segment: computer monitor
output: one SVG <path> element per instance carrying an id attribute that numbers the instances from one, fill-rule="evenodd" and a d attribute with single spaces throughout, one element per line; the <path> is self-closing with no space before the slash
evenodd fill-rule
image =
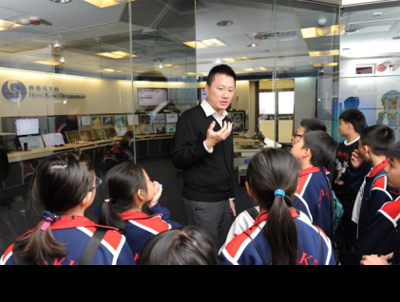
<path id="1" fill-rule="evenodd" d="M 79 133 L 80 133 L 81 141 L 94 141 L 96 138 L 92 130 L 80 130 Z"/>
<path id="2" fill-rule="evenodd" d="M 106 137 L 105 133 L 103 128 L 97 128 L 92 130 L 95 137 L 95 140 L 104 140 Z"/>
<path id="3" fill-rule="evenodd" d="M 168 124 L 173 123 L 177 123 L 178 121 L 178 115 L 180 114 L 176 113 L 167 113 L 166 116 L 166 123 Z"/>
<path id="4" fill-rule="evenodd" d="M 32 119 L 17 119 L 16 122 L 16 130 L 17 136 L 40 135 L 39 120 L 40 119 L 34 118 L 30 118 Z"/>
<path id="5" fill-rule="evenodd" d="M 156 114 L 153 118 L 153 124 L 158 125 L 165 125 L 165 114 L 163 113 L 158 113 L 160 114 Z"/>
<path id="6" fill-rule="evenodd" d="M 103 127 L 107 127 L 114 126 L 113 120 L 113 116 L 102 116 L 102 125 Z"/>
<path id="7" fill-rule="evenodd" d="M 80 134 L 79 131 L 68 131 L 66 132 L 65 133 L 65 134 L 69 143 L 72 144 L 76 143 L 81 140 Z"/>
<path id="8" fill-rule="evenodd" d="M 118 136 L 117 135 L 117 134 L 114 128 L 115 127 L 108 127 L 104 128 L 104 130 L 106 138 L 107 139 L 113 139 Z"/>
<path id="9" fill-rule="evenodd" d="M 78 125 L 79 129 L 90 129 L 92 126 L 91 116 L 89 115 L 79 115 L 78 118 Z"/>
<path id="10" fill-rule="evenodd" d="M 115 127 L 115 130 L 118 137 L 120 137 L 124 136 L 127 131 L 128 131 L 128 127 L 126 126 L 118 126 L 120 127 Z"/>
<path id="11" fill-rule="evenodd" d="M 19 142 L 17 138 L 16 134 L 0 134 L 0 145 L 7 153 L 14 152 L 18 151 Z"/>
<path id="12" fill-rule="evenodd" d="M 91 116 L 91 126 L 94 128 L 103 126 L 102 125 L 102 121 L 101 116 Z"/>
<path id="13" fill-rule="evenodd" d="M 19 139 L 21 146 L 24 146 L 23 148 L 25 148 L 25 143 L 27 144 L 27 149 L 30 150 L 34 149 L 43 148 L 45 147 L 44 144 L 42 136 L 38 135 L 34 135 L 36 136 L 23 136 L 19 137 Z"/>
<path id="14" fill-rule="evenodd" d="M 114 115 L 114 123 L 116 127 L 122 126 L 126 126 L 126 116 L 125 114 L 123 115 Z"/>

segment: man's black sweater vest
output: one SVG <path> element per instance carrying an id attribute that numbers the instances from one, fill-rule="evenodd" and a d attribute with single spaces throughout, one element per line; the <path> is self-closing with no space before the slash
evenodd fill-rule
<path id="1" fill-rule="evenodd" d="M 211 124 L 215 120 L 213 116 L 206 117 L 204 110 L 201 106 L 197 106 L 184 112 L 178 121 L 174 138 L 173 149 L 173 162 L 176 168 L 183 170 L 183 178 L 184 184 L 183 193 L 183 197 L 191 200 L 211 202 L 219 201 L 234 197 L 234 186 L 233 179 L 234 175 L 233 166 L 233 133 L 224 141 L 214 146 L 213 154 L 208 153 L 203 144 L 207 136 L 207 131 Z M 215 132 L 221 130 L 220 126 L 216 121 Z M 224 121 L 230 121 L 227 116 Z"/>

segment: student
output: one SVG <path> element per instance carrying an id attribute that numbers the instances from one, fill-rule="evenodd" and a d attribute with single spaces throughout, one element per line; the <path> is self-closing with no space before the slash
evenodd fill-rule
<path id="1" fill-rule="evenodd" d="M 334 265 L 335 261 L 332 255 L 332 249 L 330 240 L 320 229 L 312 225 L 308 218 L 294 208 L 291 198 L 295 192 L 298 184 L 298 173 L 299 167 L 295 158 L 285 149 L 276 149 L 270 148 L 261 151 L 251 158 L 248 166 L 246 187 L 248 193 L 260 207 L 261 213 L 257 218 L 253 226 L 237 236 L 219 253 L 222 265 L 294 265 L 301 264 L 306 265 L 329 264 Z"/>
<path id="2" fill-rule="evenodd" d="M 155 235 L 164 231 L 181 226 L 180 224 L 169 220 L 170 214 L 166 208 L 162 208 L 158 202 L 161 197 L 163 189 L 161 185 L 157 182 L 152 182 L 144 169 L 139 166 L 129 162 L 124 162 L 114 167 L 106 174 L 105 183 L 108 196 L 100 211 L 99 218 L 99 223 L 118 228 L 126 237 L 135 260 L 139 260 L 141 251 L 146 242 Z M 151 214 L 150 216 L 142 211 L 145 204 Z"/>
<path id="3" fill-rule="evenodd" d="M 204 232 L 197 228 L 192 226 L 186 226 L 180 228 L 166 231 L 155 236 L 147 242 L 142 251 L 142 256 L 139 263 L 141 265 L 218 265 L 219 263 L 217 251 L 214 243 L 211 237 Z"/>
<path id="4" fill-rule="evenodd" d="M 373 216 L 386 202 L 394 200 L 397 196 L 399 190 L 392 188 L 388 184 L 385 168 L 389 165 L 389 159 L 385 156 L 395 140 L 394 130 L 385 125 L 376 125 L 363 129 L 360 135 L 359 148 L 353 152 L 351 160 L 351 166 L 349 169 L 349 176 L 356 180 L 364 174 L 360 166 L 364 162 L 370 163 L 372 167 L 369 173 L 364 177 L 364 181 L 360 188 L 356 198 L 352 216 L 353 221 L 357 224 L 357 237 L 359 237 L 367 228 Z"/>
<path id="5" fill-rule="evenodd" d="M 399 246 L 396 242 L 399 238 L 396 233 L 398 233 L 400 217 L 400 196 L 398 196 L 396 200 L 387 202 L 373 215 L 364 231 L 360 235 L 356 242 L 355 246 L 352 250 L 354 258 L 354 263 L 358 264 L 362 258 L 363 255 L 388 255 L 381 258 L 390 259 L 393 257 L 393 251 L 396 255 L 394 258 L 395 264 L 400 264 L 398 261 Z M 400 142 L 398 142 L 390 149 L 387 155 L 389 159 L 389 165 L 385 168 L 388 185 L 394 188 L 400 188 Z M 364 262 L 369 259 L 364 258 Z"/>
<path id="6" fill-rule="evenodd" d="M 292 146 L 300 141 L 300 140 L 304 134 L 305 133 L 311 131 L 322 131 L 326 132 L 326 128 L 325 124 L 321 121 L 315 118 L 311 118 L 309 119 L 303 119 L 300 123 L 300 125 L 293 136 L 291 141 L 292 145 Z"/>
<path id="7" fill-rule="evenodd" d="M 349 179 L 349 174 L 347 171 L 351 164 L 351 157 L 354 150 L 358 149 L 360 136 L 361 131 L 365 128 L 366 123 L 366 119 L 363 113 L 357 109 L 350 109 L 343 112 L 339 117 L 340 122 L 339 129 L 339 134 L 347 139 L 338 145 L 336 156 L 335 167 L 333 181 L 333 189 L 336 195 L 340 200 L 343 206 L 344 213 L 335 237 L 338 246 L 339 256 L 341 260 L 341 264 L 345 265 L 350 263 L 350 251 L 353 246 L 356 239 L 357 230 L 357 226 L 352 220 L 352 215 L 354 203 L 359 187 L 362 183 L 363 178 L 361 176 L 359 184 L 351 185 L 357 181 Z M 369 163 L 364 163 L 362 167 L 366 174 L 370 168 Z"/>
<path id="8" fill-rule="evenodd" d="M 297 189 L 297 193 L 293 198 L 295 208 L 303 212 L 309 217 L 313 224 L 321 228 L 330 238 L 332 233 L 332 205 L 328 181 L 327 178 L 331 176 L 326 167 L 335 160 L 337 144 L 330 135 L 323 131 L 313 131 L 305 133 L 298 143 L 294 145 L 291 151 L 297 160 L 300 166 L 299 185 Z"/>
<path id="9" fill-rule="evenodd" d="M 256 217 L 260 214 L 260 210 L 259 206 L 257 206 L 246 210 L 239 214 L 235 219 L 230 229 L 225 242 L 223 248 L 236 236 L 234 235 L 242 233 L 253 225 Z M 316 131 L 320 130 L 322 131 L 326 131 L 326 127 L 324 123 L 317 119 L 313 118 L 314 119 L 303 119 L 300 124 L 300 127 L 296 131 L 292 138 L 292 145 L 299 142 L 304 133 L 311 131 Z"/>
<path id="10" fill-rule="evenodd" d="M 133 153 L 131 149 L 131 147 L 133 139 L 133 132 L 131 131 L 127 131 L 118 142 L 114 143 L 114 144 L 111 148 L 105 155 L 104 160 L 105 162 L 110 161 L 119 163 L 125 161 L 132 161 L 134 160 Z"/>
<path id="11" fill-rule="evenodd" d="M 43 214 L 44 220 L 40 222 L 38 226 L 21 237 L 9 247 L 1 258 L 1 265 L 29 264 L 34 265 L 77 265 L 83 257 L 88 255 L 83 252 L 97 229 L 105 229 L 106 233 L 90 263 L 94 265 L 134 265 L 135 263 L 124 236 L 119 233 L 117 229 L 98 225 L 84 217 L 84 212 L 92 203 L 95 197 L 97 188 L 102 182 L 96 176 L 90 159 L 82 153 L 70 152 L 71 153 L 56 154 L 43 160 L 34 173 L 30 186 L 30 205 L 35 214 L 39 214 L 39 209 L 44 209 Z"/>

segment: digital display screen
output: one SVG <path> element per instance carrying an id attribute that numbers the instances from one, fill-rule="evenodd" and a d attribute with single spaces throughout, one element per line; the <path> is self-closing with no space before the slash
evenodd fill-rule
<path id="1" fill-rule="evenodd" d="M 144 89 L 140 88 L 142 89 L 138 89 L 138 100 L 139 106 L 147 107 L 156 106 L 168 101 L 168 91 L 166 88 L 160 89 Z"/>
<path id="2" fill-rule="evenodd" d="M 362 67 L 357 67 L 356 70 L 356 74 L 373 74 L 373 66 L 366 66 Z"/>
<path id="3" fill-rule="evenodd" d="M 80 116 L 79 117 L 79 126 L 80 128 L 87 127 L 91 127 L 92 125 L 91 117 L 88 115 L 82 115 Z"/>
<path id="4" fill-rule="evenodd" d="M 39 119 L 17 119 L 16 122 L 16 130 L 17 136 L 37 135 L 40 134 L 39 127 Z"/>

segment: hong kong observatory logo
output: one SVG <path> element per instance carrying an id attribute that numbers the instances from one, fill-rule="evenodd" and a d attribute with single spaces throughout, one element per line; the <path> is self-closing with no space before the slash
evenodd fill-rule
<path id="1" fill-rule="evenodd" d="M 3 95 L 9 102 L 16 103 L 22 102 L 27 96 L 27 89 L 25 85 L 21 82 L 12 80 L 5 82 L 3 86 L 2 87 L 2 93 Z"/>

